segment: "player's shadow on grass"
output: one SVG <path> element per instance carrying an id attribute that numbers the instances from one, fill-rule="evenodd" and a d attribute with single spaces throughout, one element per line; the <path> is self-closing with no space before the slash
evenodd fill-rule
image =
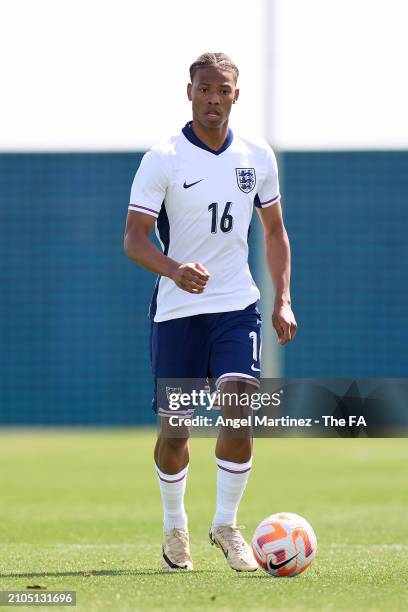
<path id="1" fill-rule="evenodd" d="M 86 570 L 59 572 L 41 572 L 19 573 L 0 573 L 0 579 L 5 578 L 41 578 L 64 577 L 80 577 L 109 576 L 118 576 L 122 575 L 139 576 L 157 575 L 170 576 L 185 574 L 183 572 L 174 572 L 157 569 L 145 570 L 95 570 L 90 569 Z M 194 570 L 187 573 L 190 574 L 207 574 L 216 573 L 216 570 Z"/>

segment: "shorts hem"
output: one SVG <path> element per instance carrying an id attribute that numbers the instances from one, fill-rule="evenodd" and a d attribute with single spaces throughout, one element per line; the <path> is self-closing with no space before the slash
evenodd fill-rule
<path id="1" fill-rule="evenodd" d="M 258 378 L 254 377 L 254 376 L 243 373 L 235 372 L 227 373 L 222 375 L 216 380 L 215 385 L 218 391 L 219 386 L 224 382 L 232 382 L 230 381 L 239 382 L 245 382 L 254 386 L 258 388 L 260 386 L 260 382 Z"/>

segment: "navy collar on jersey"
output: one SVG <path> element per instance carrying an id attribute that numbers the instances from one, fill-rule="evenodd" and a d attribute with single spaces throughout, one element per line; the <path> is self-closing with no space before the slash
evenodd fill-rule
<path id="1" fill-rule="evenodd" d="M 212 149 L 199 139 L 193 131 L 192 126 L 192 121 L 190 121 L 181 129 L 185 137 L 193 144 L 215 155 L 218 155 L 225 151 L 231 144 L 233 140 L 233 133 L 231 129 L 232 128 L 228 128 L 227 136 L 222 146 L 217 150 Z"/>

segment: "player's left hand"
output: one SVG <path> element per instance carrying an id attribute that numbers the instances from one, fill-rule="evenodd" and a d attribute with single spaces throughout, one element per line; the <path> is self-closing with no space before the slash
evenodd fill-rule
<path id="1" fill-rule="evenodd" d="M 282 304 L 275 307 L 272 317 L 272 324 L 278 336 L 278 344 L 283 345 L 294 339 L 298 326 L 291 308 L 290 304 Z"/>

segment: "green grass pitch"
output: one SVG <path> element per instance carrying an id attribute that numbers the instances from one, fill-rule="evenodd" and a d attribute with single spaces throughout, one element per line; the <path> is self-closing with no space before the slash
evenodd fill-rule
<path id="1" fill-rule="evenodd" d="M 43 585 L 49 590 L 76 590 L 78 610 L 152 610 L 156 609 L 215 610 L 408 610 L 408 445 L 406 440 L 296 439 L 256 440 L 254 467 L 240 510 L 239 522 L 245 524 L 248 540 L 259 521 L 272 513 L 288 510 L 303 515 L 314 527 L 318 540 L 318 554 L 311 568 L 299 577 L 286 579 L 269 577 L 259 570 L 253 574 L 238 574 L 228 568 L 221 552 L 209 545 L 207 534 L 214 508 L 215 486 L 214 439 L 193 439 L 191 445 L 191 460 L 186 499 L 195 572 L 166 574 L 160 570 L 161 514 L 158 486 L 153 469 L 152 452 L 154 431 L 136 429 L 124 431 L 6 431 L 0 431 L 1 508 L 0 590 L 19 590 L 35 584 Z"/>

